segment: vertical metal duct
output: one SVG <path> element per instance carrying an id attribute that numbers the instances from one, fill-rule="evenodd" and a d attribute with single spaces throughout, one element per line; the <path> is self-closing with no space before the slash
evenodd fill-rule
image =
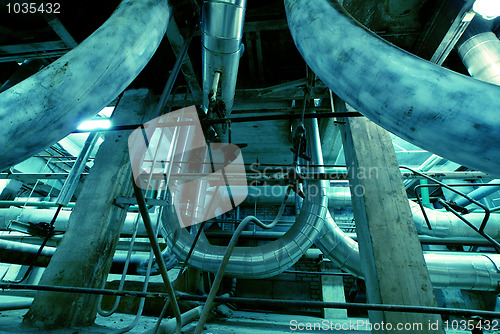
<path id="1" fill-rule="evenodd" d="M 241 42 L 243 34 L 243 28 L 246 5 L 246 0 L 205 0 L 203 7 L 202 32 L 202 70 L 203 92 L 203 103 L 206 110 L 209 105 L 209 97 L 212 87 L 216 71 L 220 73 L 220 93 L 219 100 L 224 103 L 226 114 L 229 115 L 233 106 L 239 62 L 240 57 L 243 51 L 243 46 Z"/>
<path id="2" fill-rule="evenodd" d="M 466 77 L 416 57 L 379 38 L 349 16 L 337 1 L 323 0 L 284 0 L 289 27 L 296 46 L 308 65 L 329 88 L 350 105 L 383 128 L 416 145 L 458 163 L 496 175 L 500 175 L 500 118 L 497 113 L 500 108 L 500 87 Z"/>
<path id="3" fill-rule="evenodd" d="M 500 41 L 492 31 L 487 28 L 480 18 L 475 18 L 470 24 L 468 28 L 459 40 L 457 48 L 460 56 L 471 76 L 477 79 L 494 84 L 500 85 Z M 500 190 L 500 187 L 490 186 L 483 186 L 469 193 L 468 196 L 477 200 L 481 199 L 495 192 Z M 465 206 L 471 203 L 465 198 L 461 197 L 456 200 L 458 205 Z M 489 183 L 500 183 L 500 179 L 495 179 Z"/>
<path id="4" fill-rule="evenodd" d="M 488 29 L 480 19 L 476 18 L 470 23 L 468 28 L 464 33 L 458 43 L 457 48 L 459 54 L 464 64 L 472 77 L 487 82 L 500 85 L 500 41 L 492 31 Z"/>
<path id="5" fill-rule="evenodd" d="M 24 160 L 58 141 L 76 129 L 80 122 L 95 115 L 128 86 L 150 60 L 164 36 L 172 12 L 167 0 L 124 0 L 110 18 L 97 30 L 78 46 L 42 70 L 0 94 L 0 167 L 0 171 Z"/>

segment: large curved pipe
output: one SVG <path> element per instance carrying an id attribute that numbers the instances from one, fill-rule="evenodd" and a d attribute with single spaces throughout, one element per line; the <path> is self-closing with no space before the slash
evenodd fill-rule
<path id="1" fill-rule="evenodd" d="M 302 209 L 294 225 L 279 239 L 259 247 L 236 247 L 233 252 L 226 268 L 225 275 L 230 277 L 253 278 L 264 278 L 276 275 L 290 267 L 302 256 L 313 243 L 320 232 L 323 225 L 327 208 L 327 200 L 324 181 L 308 181 L 306 189 L 307 196 L 304 201 Z M 164 228 L 164 237 L 168 246 L 179 259 L 185 260 L 195 237 L 189 233 L 186 228 L 181 228 L 177 216 L 171 206 L 169 210 L 164 210 L 163 224 Z M 227 247 L 212 245 L 207 241 L 201 238 L 197 242 L 188 264 L 205 271 L 217 272 Z M 323 165 L 317 121 L 315 119 L 309 131 L 312 135 L 309 141 L 311 156 L 315 164 Z"/>
<path id="2" fill-rule="evenodd" d="M 285 0 L 286 13 L 290 30 L 296 46 L 308 65 L 329 88 L 345 101 L 378 125 L 414 144 L 453 161 L 496 175 L 500 175 L 500 118 L 497 113 L 500 108 L 500 87 L 461 75 L 416 57 L 379 38 L 350 17 L 337 1 L 321 0 Z"/>
<path id="3" fill-rule="evenodd" d="M 499 291 L 500 273 L 500 254 L 482 254 L 450 252 L 436 253 L 425 252 L 424 256 L 433 286 L 436 288 L 456 288 L 470 290 L 495 291 Z M 358 278 L 363 278 L 358 243 L 344 233 L 336 224 L 328 212 L 321 234 L 315 242 L 316 246 L 332 261 L 337 264 L 340 268 L 349 272 Z"/>
<path id="4" fill-rule="evenodd" d="M 171 13 L 171 9 L 167 0 L 124 0 L 111 17 L 97 30 L 77 47 L 39 72 L 0 94 L 0 167 L 0 171 L 22 161 L 61 139 L 76 129 L 80 122 L 95 115 L 129 85 L 150 60 L 164 36 Z"/>

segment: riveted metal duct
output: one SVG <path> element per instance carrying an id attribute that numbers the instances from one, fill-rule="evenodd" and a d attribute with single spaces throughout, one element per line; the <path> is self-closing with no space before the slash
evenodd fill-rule
<path id="1" fill-rule="evenodd" d="M 171 9 L 167 0 L 124 0 L 111 17 L 97 30 L 77 47 L 39 72 L 0 94 L 0 171 L 22 161 L 61 139 L 76 129 L 80 122 L 95 115 L 128 86 L 150 60 L 164 36 L 171 13 Z"/>
<path id="2" fill-rule="evenodd" d="M 284 0 L 289 27 L 296 46 L 308 65 L 323 82 L 342 99 L 371 120 L 391 132 L 418 146 L 458 163 L 496 175 L 500 175 L 500 118 L 497 113 L 500 108 L 500 87 L 473 79 L 448 70 L 414 56 L 381 39 L 350 17 L 337 1 L 321 0 Z"/>

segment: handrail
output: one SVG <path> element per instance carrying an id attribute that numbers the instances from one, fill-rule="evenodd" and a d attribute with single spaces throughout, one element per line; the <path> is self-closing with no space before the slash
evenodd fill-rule
<path id="1" fill-rule="evenodd" d="M 417 192 L 420 188 L 429 187 L 443 187 L 465 198 L 480 207 L 485 211 L 485 215 L 479 228 L 479 229 L 462 216 L 447 203 L 442 200 L 440 202 L 446 209 L 456 215 L 459 219 L 463 221 L 470 227 L 477 232 L 492 244 L 496 251 L 500 253 L 500 243 L 499 243 L 484 232 L 484 228 L 485 228 L 490 216 L 490 210 L 484 205 L 478 201 L 459 191 L 455 189 L 450 185 L 441 182 L 435 179 L 413 169 L 405 166 L 400 166 L 400 168 L 406 169 L 431 181 L 437 184 L 423 184 L 415 186 L 415 192 L 417 196 L 417 200 L 422 212 L 427 225 L 430 230 L 432 230 L 432 228 L 419 194 Z M 456 184 L 455 186 L 471 186 L 471 184 Z"/>

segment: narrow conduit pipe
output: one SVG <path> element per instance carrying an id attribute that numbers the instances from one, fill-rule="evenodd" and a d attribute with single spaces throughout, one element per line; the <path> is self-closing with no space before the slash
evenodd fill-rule
<path id="1" fill-rule="evenodd" d="M 241 278 L 264 278 L 276 275 L 289 268 L 300 259 L 313 243 L 320 232 L 324 222 L 328 204 L 325 189 L 325 181 L 307 181 L 306 190 L 307 195 L 300 213 L 292 227 L 279 239 L 262 246 L 254 247 L 235 247 L 229 260 L 225 272 L 225 276 Z M 186 228 L 182 228 L 172 207 L 164 211 L 163 221 L 164 231 L 164 237 L 168 246 L 177 257 L 184 261 L 193 243 L 194 237 Z M 204 271 L 217 272 L 222 261 L 227 247 L 212 245 L 200 237 L 192 253 L 189 264 Z M 313 163 L 322 163 L 321 148 L 317 126 L 309 133 L 313 134 L 308 142 Z"/>
<path id="2" fill-rule="evenodd" d="M 167 0 L 124 0 L 109 19 L 98 29 L 78 46 L 42 70 L 0 94 L 0 171 L 18 163 L 48 147 L 74 131 L 80 122 L 93 116 L 108 104 L 132 82 L 150 60 L 164 36 L 171 14 L 171 9 Z"/>
<path id="3" fill-rule="evenodd" d="M 342 99 L 371 120 L 387 130 L 416 145 L 455 162 L 498 176 L 500 172 L 500 118 L 497 113 L 500 108 L 500 87 L 464 76 L 421 59 L 383 40 L 369 31 L 351 17 L 337 1 L 323 0 L 284 0 L 289 27 L 296 46 L 308 65 L 325 84 Z"/>

